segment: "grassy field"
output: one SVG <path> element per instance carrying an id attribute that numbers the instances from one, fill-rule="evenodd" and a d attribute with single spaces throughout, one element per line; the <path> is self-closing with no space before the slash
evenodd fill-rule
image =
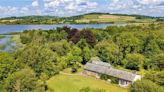
<path id="1" fill-rule="evenodd" d="M 96 14 L 98 15 L 94 14 L 95 15 L 92 14 L 90 15 L 84 15 L 83 18 L 82 18 L 78 20 L 75 21 L 78 23 L 88 23 L 92 22 L 105 23 L 111 22 L 112 23 L 135 23 L 133 22 L 142 23 L 146 23 L 156 21 L 152 19 L 136 19 L 136 17 L 130 16 L 123 16 L 119 15 L 121 16 L 111 15 L 104 15 L 106 14 L 102 15 Z"/>
<path id="2" fill-rule="evenodd" d="M 94 79 L 96 78 L 81 76 L 83 75 L 65 75 L 61 74 L 59 75 L 58 75 L 54 77 L 47 81 L 49 89 L 50 89 L 50 92 L 78 92 L 82 89 L 88 87 L 92 89 L 102 89 L 106 91 L 104 92 L 128 92 L 128 89 L 126 89 L 118 87 L 118 85 L 116 85 L 104 82 L 105 81 Z"/>

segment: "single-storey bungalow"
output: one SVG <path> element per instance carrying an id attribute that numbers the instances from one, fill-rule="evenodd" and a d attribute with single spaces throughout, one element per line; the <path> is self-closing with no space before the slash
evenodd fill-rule
<path id="1" fill-rule="evenodd" d="M 127 87 L 131 84 L 137 80 L 140 80 L 141 79 L 141 75 L 138 75 L 134 73 L 121 70 L 112 68 L 112 66 L 108 63 L 103 62 L 94 60 L 95 61 L 89 62 L 84 66 L 84 73 L 88 75 L 92 75 L 98 77 L 96 78 L 100 78 L 101 73 L 102 74 L 105 74 L 113 77 L 118 78 L 118 82 L 119 82 L 118 84 L 122 87 Z"/>

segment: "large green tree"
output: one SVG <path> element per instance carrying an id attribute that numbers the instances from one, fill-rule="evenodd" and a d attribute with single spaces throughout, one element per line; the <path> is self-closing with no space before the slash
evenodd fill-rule
<path id="1" fill-rule="evenodd" d="M 2 52 L 4 53 L 0 53 L 0 79 L 1 81 L 8 77 L 10 74 L 18 70 L 22 67 L 19 63 L 15 61 L 13 54 Z"/>
<path id="2" fill-rule="evenodd" d="M 146 73 L 144 78 L 150 80 L 155 83 L 159 85 L 164 87 L 164 71 L 156 72 L 158 71 L 151 71 L 147 73 Z"/>
<path id="3" fill-rule="evenodd" d="M 158 85 L 148 80 L 140 80 L 142 81 L 138 81 L 133 84 L 132 85 L 130 89 L 130 92 L 164 92 L 164 89 Z"/>
<path id="4" fill-rule="evenodd" d="M 59 66 L 58 68 L 58 63 L 57 59 L 58 55 L 49 49 L 44 47 L 45 46 L 37 46 L 29 45 L 24 48 L 20 50 L 16 53 L 16 57 L 18 62 L 25 64 L 32 68 L 36 72 L 37 76 L 41 76 L 40 75 L 42 72 L 50 76 L 55 74 L 58 73 L 58 72 L 60 68 Z"/>
<path id="5" fill-rule="evenodd" d="M 141 51 L 142 49 L 142 41 L 136 37 L 134 33 L 132 32 L 122 32 L 122 33 L 118 35 L 117 34 L 115 38 L 116 42 L 120 49 L 123 54 L 123 58 L 125 58 L 126 54 L 131 53 L 136 53 Z"/>
<path id="6" fill-rule="evenodd" d="M 67 66 L 72 68 L 73 72 L 77 72 L 76 71 L 80 66 L 82 61 L 82 57 L 81 56 L 82 52 L 80 48 L 76 46 L 73 46 L 71 50 L 67 55 L 65 58 L 65 62 L 67 63 Z"/>
<path id="7" fill-rule="evenodd" d="M 105 62 L 108 62 L 113 64 L 113 63 L 117 64 L 115 63 L 121 63 L 119 62 L 121 59 L 121 55 L 119 49 L 119 48 L 115 43 L 110 40 L 104 40 L 100 42 L 95 46 L 96 53 L 98 57 L 100 57 L 101 60 Z"/>
<path id="8" fill-rule="evenodd" d="M 10 75 L 9 76 L 9 77 L 4 80 L 4 81 L 1 85 L 2 89 L 1 90 L 0 88 L 1 92 L 44 92 L 44 91 L 43 87 L 39 84 L 34 72 L 29 68 L 25 68 L 27 69 L 23 69 Z"/>
<path id="9" fill-rule="evenodd" d="M 146 59 L 142 54 L 134 53 L 132 54 L 127 54 L 127 55 L 123 61 L 125 65 L 126 68 L 129 69 L 134 70 L 138 70 L 143 67 L 144 62 L 145 64 Z"/>

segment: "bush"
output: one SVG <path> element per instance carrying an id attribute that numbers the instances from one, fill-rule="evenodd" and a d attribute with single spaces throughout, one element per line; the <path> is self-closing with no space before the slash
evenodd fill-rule
<path id="1" fill-rule="evenodd" d="M 139 71 L 139 68 L 138 63 L 134 62 L 128 61 L 126 65 L 125 66 L 126 69 L 136 70 Z"/>
<path id="2" fill-rule="evenodd" d="M 73 73 L 77 72 L 77 68 L 72 68 L 71 72 Z"/>
<path id="3" fill-rule="evenodd" d="M 107 92 L 103 89 L 92 89 L 88 87 L 86 87 L 82 89 L 81 88 L 80 92 Z"/>
<path id="4" fill-rule="evenodd" d="M 106 80 L 110 79 L 112 83 L 113 83 L 117 84 L 119 80 L 117 80 L 119 79 L 105 74 L 101 74 L 100 79 L 105 80 Z"/>
<path id="5" fill-rule="evenodd" d="M 101 74 L 100 79 L 104 80 L 108 80 L 109 78 L 109 76 L 105 74 Z"/>
<path id="6" fill-rule="evenodd" d="M 142 81 L 138 81 L 133 84 L 130 89 L 130 92 L 164 92 L 163 88 L 162 88 L 158 85 L 152 82 L 153 81 L 145 80 L 140 80 Z"/>

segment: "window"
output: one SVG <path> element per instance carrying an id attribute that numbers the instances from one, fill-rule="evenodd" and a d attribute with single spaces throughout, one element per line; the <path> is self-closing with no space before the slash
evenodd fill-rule
<path id="1" fill-rule="evenodd" d="M 121 80 L 121 85 L 124 85 L 124 80 Z"/>
<path id="2" fill-rule="evenodd" d="M 127 85 L 127 81 L 125 81 L 125 85 Z"/>
<path id="3" fill-rule="evenodd" d="M 128 83 L 128 81 L 124 80 L 120 80 L 120 84 L 123 85 L 127 85 Z"/>

